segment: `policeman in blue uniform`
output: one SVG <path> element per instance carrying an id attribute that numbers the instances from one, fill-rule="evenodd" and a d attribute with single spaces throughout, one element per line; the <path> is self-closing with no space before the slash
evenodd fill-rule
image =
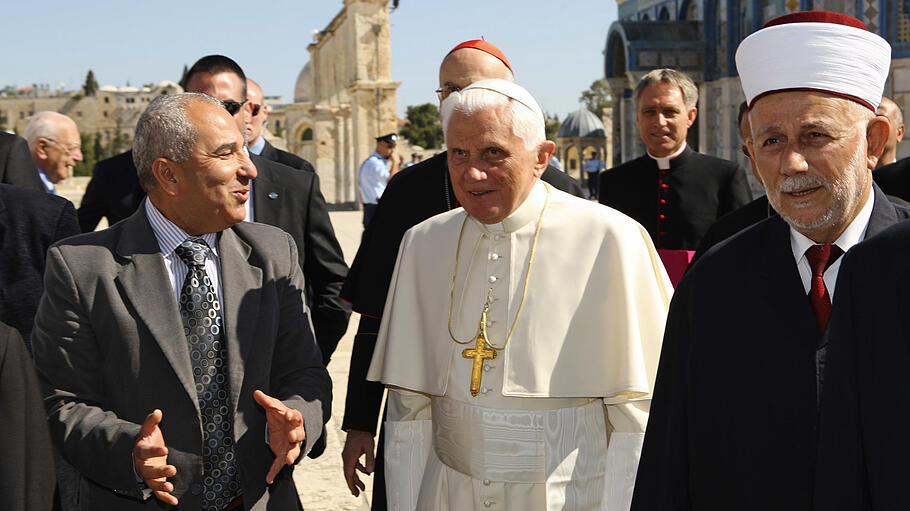
<path id="1" fill-rule="evenodd" d="M 399 164 L 395 151 L 398 137 L 397 133 L 390 133 L 376 138 L 377 144 L 375 150 L 362 164 L 358 173 L 358 179 L 364 213 L 363 220 L 364 229 L 368 225 L 374 214 L 380 197 L 384 191 L 389 180 L 399 169 Z"/>

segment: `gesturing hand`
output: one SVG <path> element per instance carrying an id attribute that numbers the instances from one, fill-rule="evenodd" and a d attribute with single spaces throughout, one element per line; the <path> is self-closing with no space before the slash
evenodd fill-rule
<path id="1" fill-rule="evenodd" d="M 375 443 L 372 435 L 368 432 L 349 429 L 341 455 L 343 460 L 343 470 L 346 482 L 351 492 L 355 497 L 359 495 L 360 491 L 365 490 L 365 485 L 360 479 L 356 471 L 362 472 L 368 475 L 373 473 L 375 466 L 374 449 Z M 365 466 L 359 462 L 360 456 L 365 456 Z"/>
<path id="2" fill-rule="evenodd" d="M 133 449 L 134 466 L 137 473 L 158 499 L 172 506 L 178 505 L 178 499 L 171 494 L 174 489 L 173 483 L 167 482 L 167 478 L 175 476 L 177 471 L 175 466 L 167 464 L 167 458 L 168 450 L 165 444 L 159 425 L 163 417 L 163 412 L 157 408 L 147 416 L 141 428 L 139 437 Z"/>
<path id="3" fill-rule="evenodd" d="M 288 407 L 279 400 L 267 395 L 259 390 L 255 390 L 253 396 L 256 402 L 263 407 L 266 413 L 270 448 L 276 457 L 266 477 L 266 482 L 271 485 L 275 478 L 284 465 L 293 465 L 299 456 L 301 451 L 300 443 L 306 439 L 303 417 L 299 411 Z"/>

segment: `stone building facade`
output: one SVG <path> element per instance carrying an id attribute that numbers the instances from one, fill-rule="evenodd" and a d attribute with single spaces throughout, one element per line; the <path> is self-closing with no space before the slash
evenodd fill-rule
<path id="1" fill-rule="evenodd" d="M 165 80 L 152 87 L 137 88 L 128 86 L 119 88 L 109 85 L 101 86 L 92 97 L 81 93 L 57 91 L 41 91 L 28 88 L 17 94 L 0 96 L 0 129 L 23 135 L 30 116 L 39 111 L 55 111 L 66 115 L 73 119 L 83 136 L 100 134 L 104 145 L 119 137 L 126 148 L 130 146 L 139 116 L 151 100 L 159 95 L 182 92 L 182 88 L 174 82 Z"/>
<path id="2" fill-rule="evenodd" d="M 355 204 L 359 201 L 356 174 L 360 164 L 374 151 L 376 136 L 397 131 L 397 89 L 401 82 L 391 81 L 391 50 L 388 0 L 344 0 L 344 7 L 323 30 L 314 36 L 314 41 L 307 48 L 311 58 L 300 73 L 295 88 L 294 102 L 282 108 L 288 150 L 312 162 L 320 177 L 322 191 L 329 203 Z"/>
<path id="3" fill-rule="evenodd" d="M 910 1 L 887 2 L 880 0 L 617 0 L 618 20 L 609 27 L 604 55 L 605 75 L 611 87 L 613 100 L 613 165 L 641 156 L 645 150 L 634 123 L 635 106 L 632 92 L 639 79 L 651 69 L 669 67 L 688 72 L 699 86 L 699 112 L 695 128 L 689 131 L 689 144 L 701 152 L 736 161 L 748 168 L 745 156 L 741 154 L 737 122 L 738 106 L 744 99 L 735 64 L 735 52 L 740 42 L 770 19 L 791 12 L 807 10 L 826 10 L 844 13 L 861 19 L 871 30 L 886 39 L 892 45 L 892 65 L 885 93 L 905 110 L 910 104 Z M 910 156 L 910 139 L 906 139 L 898 146 L 898 158 Z"/>

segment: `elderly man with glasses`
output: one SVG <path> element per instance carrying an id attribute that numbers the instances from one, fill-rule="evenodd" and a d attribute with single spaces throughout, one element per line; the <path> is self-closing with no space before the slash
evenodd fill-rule
<path id="1" fill-rule="evenodd" d="M 49 193 L 56 194 L 55 184 L 71 176 L 73 168 L 77 162 L 82 161 L 83 157 L 81 150 L 81 138 L 75 122 L 66 115 L 50 111 L 43 111 L 34 115 L 30 120 L 25 131 L 25 137 L 28 143 L 31 155 L 41 179 Z"/>

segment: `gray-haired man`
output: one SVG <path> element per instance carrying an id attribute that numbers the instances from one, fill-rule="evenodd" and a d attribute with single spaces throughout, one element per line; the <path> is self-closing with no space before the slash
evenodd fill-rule
<path id="1" fill-rule="evenodd" d="M 242 222 L 255 168 L 245 152 L 243 134 L 220 102 L 200 93 L 157 97 L 142 115 L 137 126 L 133 152 L 139 178 L 148 196 L 135 214 L 107 230 L 72 238 L 49 249 L 45 292 L 37 316 L 33 342 L 36 361 L 45 392 L 53 440 L 83 477 L 81 504 L 84 509 L 134 510 L 159 508 L 151 495 L 168 504 L 208 510 L 299 507 L 291 472 L 283 467 L 296 461 L 319 437 L 330 407 L 331 385 L 316 345 L 303 295 L 304 282 L 298 263 L 296 246 L 288 234 L 270 226 Z"/>

